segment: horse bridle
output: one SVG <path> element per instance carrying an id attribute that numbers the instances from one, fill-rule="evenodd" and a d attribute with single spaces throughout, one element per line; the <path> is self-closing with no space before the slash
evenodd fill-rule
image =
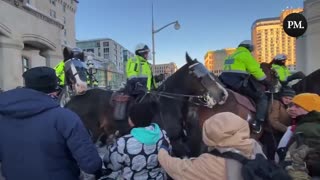
<path id="1" fill-rule="evenodd" d="M 199 106 L 212 107 L 213 101 L 210 97 L 208 93 L 207 93 L 211 86 L 211 81 L 216 81 L 215 79 L 210 73 L 201 63 L 197 62 L 198 63 L 193 64 L 188 67 L 192 75 L 199 79 L 201 84 L 204 88 L 206 90 L 204 94 L 202 95 L 192 95 L 186 94 L 172 93 L 161 91 L 151 91 L 150 93 L 154 94 L 154 95 L 163 97 L 173 99 L 180 101 L 185 101 L 180 98 L 188 98 L 188 102 L 195 105 Z"/>

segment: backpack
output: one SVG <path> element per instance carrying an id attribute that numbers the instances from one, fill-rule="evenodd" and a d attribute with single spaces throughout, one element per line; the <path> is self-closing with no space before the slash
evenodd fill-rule
<path id="1" fill-rule="evenodd" d="M 242 167 L 241 172 L 244 180 L 290 180 L 292 179 L 286 171 L 279 166 L 268 160 L 261 154 L 257 154 L 255 159 L 251 160 L 237 153 L 231 152 L 227 152 L 221 153 L 216 149 L 212 150 L 210 154 L 221 157 L 235 160 L 241 163 Z"/>

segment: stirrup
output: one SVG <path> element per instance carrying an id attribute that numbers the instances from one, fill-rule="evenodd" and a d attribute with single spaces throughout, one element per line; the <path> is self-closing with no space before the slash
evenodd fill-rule
<path id="1" fill-rule="evenodd" d="M 259 126 L 259 130 L 255 130 L 251 127 L 253 126 L 256 126 L 257 122 L 253 122 L 255 123 L 250 123 L 250 125 L 251 129 L 250 127 L 251 131 L 252 132 L 256 134 L 257 134 L 261 133 L 262 129 L 262 125 Z"/>

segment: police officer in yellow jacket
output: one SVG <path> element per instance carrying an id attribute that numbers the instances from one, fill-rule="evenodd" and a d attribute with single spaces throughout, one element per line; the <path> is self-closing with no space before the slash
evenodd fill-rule
<path id="1" fill-rule="evenodd" d="M 141 43 L 136 46 L 135 52 L 136 56 L 132 58 L 129 58 L 126 65 L 127 85 L 128 90 L 130 94 L 139 94 L 143 92 L 149 91 L 157 88 L 156 82 L 160 81 L 165 77 L 162 75 L 158 76 L 154 78 L 153 76 L 151 64 L 147 61 L 149 54 L 150 50 L 148 46 L 144 44 Z"/>
<path id="2" fill-rule="evenodd" d="M 263 90 L 262 92 L 260 83 L 264 84 L 269 89 L 271 85 L 266 79 L 266 75 L 260 67 L 260 65 L 251 54 L 253 50 L 253 46 L 251 40 L 246 40 L 241 42 L 235 52 L 229 56 L 224 60 L 224 69 L 220 77 L 223 83 L 229 88 L 244 95 L 248 96 L 254 100 L 256 104 L 257 110 L 255 119 L 251 122 L 252 130 L 257 133 L 261 131 L 261 125 L 265 118 L 267 113 L 268 103 L 268 99 Z"/>
<path id="3" fill-rule="evenodd" d="M 273 70 L 276 71 L 277 74 L 280 82 L 281 82 L 281 84 L 285 85 L 290 81 L 295 79 L 299 79 L 305 77 L 305 75 L 301 72 L 299 72 L 292 74 L 291 73 L 287 67 L 286 68 L 286 64 L 287 56 L 284 54 L 279 54 L 275 56 L 271 63 L 272 67 Z"/>
<path id="4" fill-rule="evenodd" d="M 59 62 L 57 66 L 54 67 L 55 73 L 56 71 L 56 76 L 58 77 L 59 81 L 60 88 L 61 87 L 63 87 L 65 83 L 65 73 L 64 71 L 65 61 L 63 60 Z"/>
<path id="5" fill-rule="evenodd" d="M 272 69 L 276 71 L 277 74 L 280 81 L 281 82 L 286 82 L 288 78 L 291 74 L 289 70 L 286 66 L 285 64 L 287 57 L 285 54 L 279 54 L 277 55 L 276 55 L 271 63 L 272 65 Z"/>

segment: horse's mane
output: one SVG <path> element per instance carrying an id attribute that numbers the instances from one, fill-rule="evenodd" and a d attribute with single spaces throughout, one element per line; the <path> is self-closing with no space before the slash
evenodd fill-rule
<path id="1" fill-rule="evenodd" d="M 161 91 L 175 91 L 175 89 L 169 89 L 166 87 L 180 87 L 180 86 L 182 82 L 181 80 L 183 79 L 186 73 L 188 73 L 189 68 L 190 64 L 188 63 L 187 63 L 180 68 L 173 74 L 169 77 L 160 85 L 158 89 Z M 193 64 L 199 62 L 195 60 Z"/>
<path id="2" fill-rule="evenodd" d="M 291 87 L 295 90 L 297 94 L 307 92 L 311 93 L 315 93 L 320 94 L 320 85 L 317 85 L 319 84 L 315 82 L 318 82 L 320 77 L 320 69 L 317 69 L 317 70 L 313 72 L 295 84 Z"/>

